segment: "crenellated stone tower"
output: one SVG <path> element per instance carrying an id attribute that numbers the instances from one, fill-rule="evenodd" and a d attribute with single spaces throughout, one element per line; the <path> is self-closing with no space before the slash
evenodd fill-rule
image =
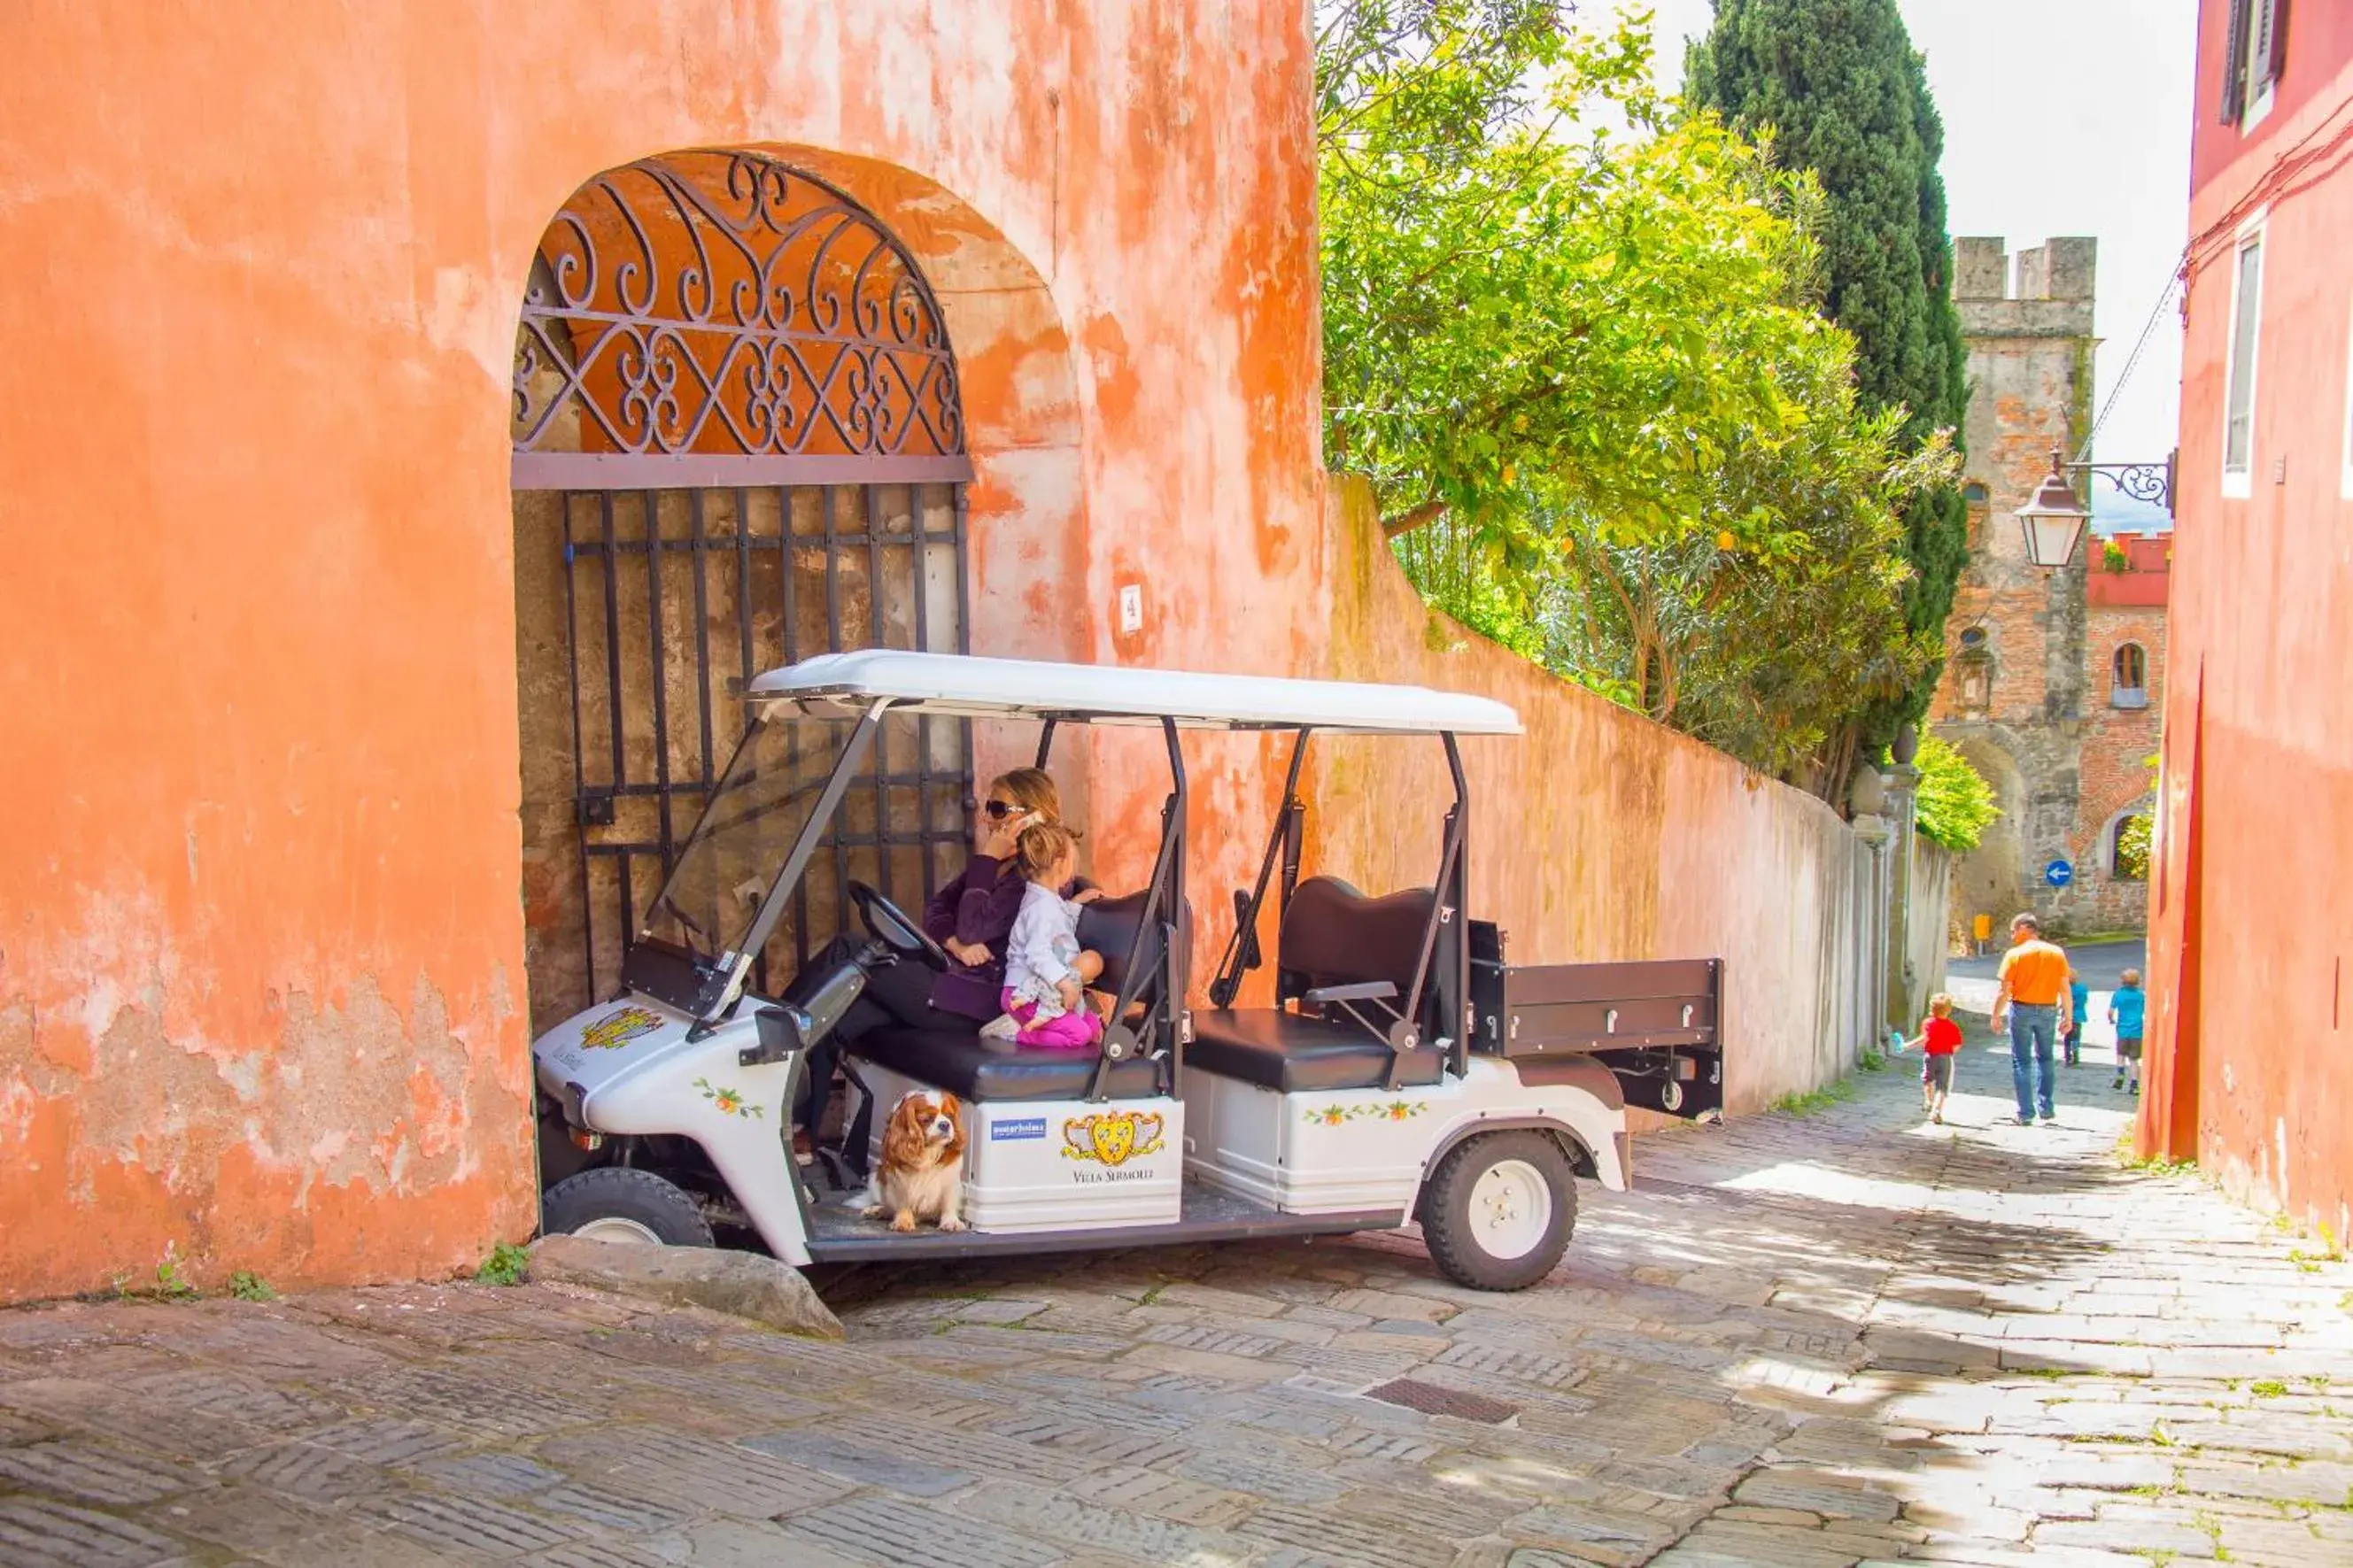
<path id="1" fill-rule="evenodd" d="M 2015 514 L 2047 474 L 2052 447 L 2076 457 L 2093 414 L 2096 241 L 2061 237 L 2010 258 L 2001 238 L 1965 237 L 1956 240 L 1955 293 L 1968 342 L 1971 393 L 1967 426 L 1970 559 L 1947 630 L 1947 668 L 1930 717 L 1933 731 L 1955 745 L 1992 783 L 2004 814 L 1955 871 L 1952 911 L 1957 937 L 1968 937 L 1976 916 L 1989 916 L 1998 937 L 2012 914 L 2030 908 L 2063 931 L 2140 929 L 2146 921 L 2146 883 L 2116 865 L 2116 835 L 2149 801 L 2147 757 L 2155 752 L 2164 662 L 2164 614 L 2170 552 L 2165 540 L 2119 536 L 2114 550 L 2089 531 L 2072 564 L 2050 573 L 2031 563 Z M 2070 864 L 2073 880 L 2054 889 L 2044 873 L 2054 860 Z M 2087 502 L 2098 479 L 2077 474 L 2071 481 Z"/>

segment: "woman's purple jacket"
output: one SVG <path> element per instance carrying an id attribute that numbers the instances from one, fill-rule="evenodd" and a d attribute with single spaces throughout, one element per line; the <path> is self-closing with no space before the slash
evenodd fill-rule
<path id="1" fill-rule="evenodd" d="M 983 966 L 968 966 L 955 962 L 935 979 L 931 999 L 934 1008 L 985 1021 L 999 1015 L 1006 945 L 1028 886 L 1015 863 L 975 852 L 960 875 L 940 889 L 927 905 L 923 925 L 934 941 L 981 944 L 990 949 L 991 960 Z M 1074 879 L 1062 892 L 1066 899 L 1093 885 L 1083 878 Z"/>

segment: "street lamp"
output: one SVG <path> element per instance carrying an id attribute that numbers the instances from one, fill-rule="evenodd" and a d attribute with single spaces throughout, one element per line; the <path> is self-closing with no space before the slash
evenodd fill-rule
<path id="1" fill-rule="evenodd" d="M 2175 463 L 2170 456 L 2165 463 L 2100 464 L 2065 461 L 2062 449 L 2052 450 L 2052 468 L 2031 501 L 2016 513 L 2023 528 L 2028 555 L 2033 564 L 2052 571 L 2069 565 L 2091 514 L 2087 506 L 2076 495 L 2065 476 L 2078 472 L 2106 479 L 2125 495 L 2170 510 Z"/>
<path id="2" fill-rule="evenodd" d="M 2065 479 L 2063 452 L 2054 448 L 2052 453 L 2052 469 L 2031 500 L 2016 513 L 2022 526 L 2028 557 L 2032 563 L 2047 570 L 2063 569 L 2072 560 L 2091 514 Z"/>

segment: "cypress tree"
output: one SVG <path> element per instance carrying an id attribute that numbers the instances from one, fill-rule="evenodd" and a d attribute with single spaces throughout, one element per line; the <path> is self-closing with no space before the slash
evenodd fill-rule
<path id="1" fill-rule="evenodd" d="M 1912 47 L 1895 0 L 1715 0 L 1714 29 L 1687 54 L 1686 95 L 1750 133 L 1769 129 L 1776 162 L 1815 171 L 1826 196 L 1821 229 L 1825 311 L 1856 337 L 1859 400 L 1869 410 L 1901 404 L 1908 412 L 1905 438 L 1915 447 L 1938 427 L 1951 428 L 1957 446 L 1967 405 L 1966 352 L 1951 292 L 1951 249 L 1939 162 L 1943 132 L 1919 54 Z M 1915 574 L 1906 592 L 1906 623 L 1933 645 L 1939 645 L 1967 552 L 1966 503 L 1952 487 L 1938 487 L 1917 499 L 1906 513 L 1906 550 Z M 1820 783 L 1827 794 L 1841 793 L 1857 751 L 1872 752 L 1926 712 L 1942 671 L 1939 662 L 1915 687 L 1856 716 L 1841 756 L 1826 758 Z"/>

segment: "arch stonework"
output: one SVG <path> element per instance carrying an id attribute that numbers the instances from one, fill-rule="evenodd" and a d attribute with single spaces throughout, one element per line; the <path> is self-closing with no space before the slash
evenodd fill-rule
<path id="1" fill-rule="evenodd" d="M 2117 840 L 2127 823 L 2134 818 L 2152 816 L 2157 808 L 2157 795 L 2152 790 L 2140 798 L 2113 812 L 2101 826 L 2096 839 L 2099 868 L 2101 875 L 2121 880 L 2115 872 L 2115 860 Z M 2134 879 L 2137 883 L 2147 879 Z"/>
<path id="2" fill-rule="evenodd" d="M 608 991 L 628 939 L 742 725 L 731 682 L 793 657 L 868 644 L 1083 659 L 1083 645 L 1038 637 L 1018 612 L 1033 587 L 1061 595 L 1085 545 L 1077 402 L 1068 339 L 1037 268 L 965 204 L 906 169 L 811 147 L 766 145 L 657 153 L 589 177 L 555 215 L 522 297 L 514 381 L 514 519 L 526 977 L 534 1033 Z M 834 929 L 845 875 L 925 896 L 952 872 L 975 761 L 961 726 L 902 721 L 878 738 L 877 767 L 917 782 L 893 790 L 888 847 L 820 868 L 775 947 L 794 966 Z M 1069 747 L 1063 768 L 1074 805 L 1087 796 L 1083 750 Z M 975 735 L 988 773 L 1011 763 L 1004 736 Z"/>
<path id="3" fill-rule="evenodd" d="M 1084 658 L 1087 640 L 1071 616 L 1046 622 L 1022 613 L 1060 580 L 1034 569 L 1039 563 L 1076 561 L 1084 553 L 1087 516 L 1079 386 L 1071 338 L 1046 279 L 1031 258 L 967 201 L 928 176 L 881 158 L 788 141 L 729 143 L 818 176 L 854 199 L 899 241 L 931 288 L 954 348 L 963 414 L 963 437 L 975 473 L 971 499 L 974 647 L 978 651 L 1022 651 L 1035 657 Z M 1003 525 L 1017 519 L 1019 537 L 1008 536 Z M 529 283 L 518 279 L 513 298 L 520 300 Z"/>
<path id="4" fill-rule="evenodd" d="M 2029 884 L 2032 872 L 2028 832 L 2029 803 L 2023 773 L 2010 751 L 1989 734 L 1974 734 L 1954 741 L 1956 750 L 1989 781 L 2001 814 L 1986 827 L 1976 848 L 1956 858 L 1952 878 L 1952 927 L 1957 935 L 1967 937 L 1978 915 L 1990 916 L 1997 942 L 2011 915 L 2034 906 Z"/>

